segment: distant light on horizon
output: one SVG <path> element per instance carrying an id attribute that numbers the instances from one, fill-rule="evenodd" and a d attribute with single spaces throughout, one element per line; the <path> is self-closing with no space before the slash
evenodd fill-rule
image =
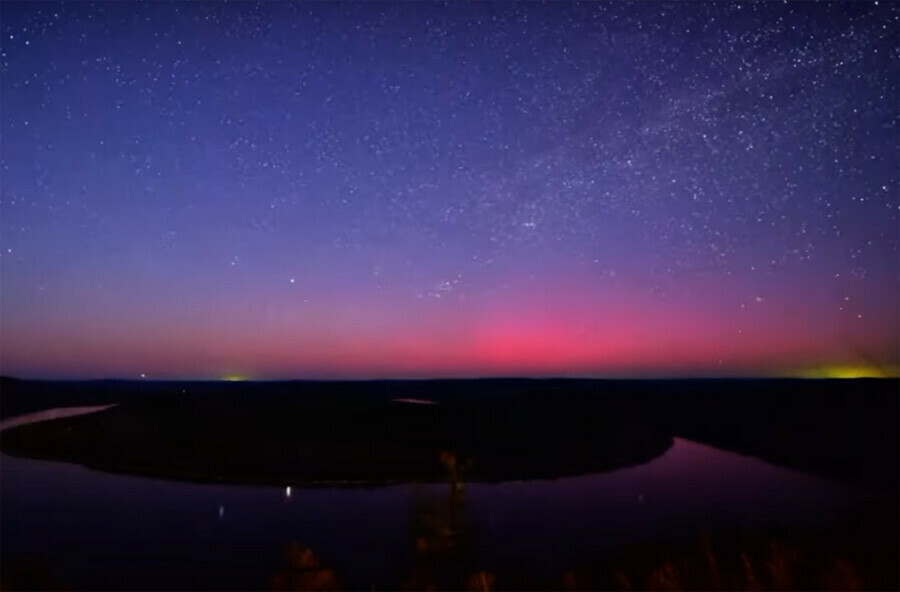
<path id="1" fill-rule="evenodd" d="M 868 378 L 896 378 L 900 377 L 900 366 L 883 367 L 860 365 L 834 365 L 803 369 L 794 375 L 801 378 L 822 379 L 845 379 Z"/>

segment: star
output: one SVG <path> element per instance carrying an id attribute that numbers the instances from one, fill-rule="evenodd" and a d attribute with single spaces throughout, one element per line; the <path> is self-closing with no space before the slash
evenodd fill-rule
<path id="1" fill-rule="evenodd" d="M 559 371 L 598 374 L 624 368 L 672 368 L 695 355 L 697 371 L 730 372 L 698 352 L 726 348 L 740 318 L 746 341 L 725 363 L 765 372 L 795 363 L 854 356 L 854 347 L 891 360 L 897 357 L 899 295 L 900 253 L 896 121 L 900 121 L 900 84 L 890 67 L 897 45 L 887 3 L 815 3 L 798 10 L 795 3 L 692 4 L 568 3 L 496 4 L 487 20 L 469 5 L 427 4 L 410 16 L 393 4 L 335 9 L 326 4 L 252 3 L 136 7 L 138 19 L 96 3 L 19 3 L 4 9 L 0 58 L 4 115 L 0 120 L 0 253 L 3 372 L 64 373 L 84 363 L 83 375 L 134 377 L 132 367 L 152 361 L 155 374 L 203 376 L 213 358 L 234 364 L 253 359 L 261 374 L 290 378 L 327 368 L 444 375 L 448 359 L 460 360 L 456 373 L 535 372 L 551 358 Z M 35 343 L 59 343 L 37 364 L 28 361 Z M 164 347 L 160 335 L 190 336 L 191 347 Z M 390 354 L 412 343 L 424 344 L 409 360 Z M 619 331 L 605 342 L 583 339 L 582 327 L 596 335 Z M 90 357 L 76 346 L 77 338 L 98 342 Z M 362 331 L 372 355 L 356 357 Z M 129 51 L 121 51 L 121 27 L 130 30 Z M 262 352 L 301 352 L 288 361 Z M 513 346 L 526 338 L 545 347 Z M 269 306 L 247 305 L 251 295 Z M 354 31 L 349 41 L 334 31 Z"/>

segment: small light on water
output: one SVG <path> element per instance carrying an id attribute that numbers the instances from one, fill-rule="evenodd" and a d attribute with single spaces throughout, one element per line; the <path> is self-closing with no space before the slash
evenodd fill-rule
<path id="1" fill-rule="evenodd" d="M 224 519 L 225 510 L 224 505 L 220 505 L 218 509 L 218 516 L 220 520 Z"/>
<path id="2" fill-rule="evenodd" d="M 285 498 L 290 500 L 292 492 L 291 491 L 291 486 L 287 486 L 285 490 Z"/>

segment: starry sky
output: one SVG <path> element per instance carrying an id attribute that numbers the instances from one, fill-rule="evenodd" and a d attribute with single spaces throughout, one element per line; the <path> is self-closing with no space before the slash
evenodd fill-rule
<path id="1" fill-rule="evenodd" d="M 482 376 L 777 376 L 835 368 L 895 368 L 900 358 L 900 7 L 892 2 L 722 2 L 698 3 L 94 3 L 4 2 L 0 10 L 0 372 L 23 377 L 326 378 Z"/>

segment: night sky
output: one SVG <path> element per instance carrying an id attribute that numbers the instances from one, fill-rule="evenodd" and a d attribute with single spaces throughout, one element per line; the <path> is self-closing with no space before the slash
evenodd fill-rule
<path id="1" fill-rule="evenodd" d="M 482 376 L 742 376 L 880 373 L 900 362 L 900 5 L 884 1 L 832 3 L 332 3 L 3 3 L 0 7 L 0 275 L 0 372 L 22 377 L 271 378 Z"/>

